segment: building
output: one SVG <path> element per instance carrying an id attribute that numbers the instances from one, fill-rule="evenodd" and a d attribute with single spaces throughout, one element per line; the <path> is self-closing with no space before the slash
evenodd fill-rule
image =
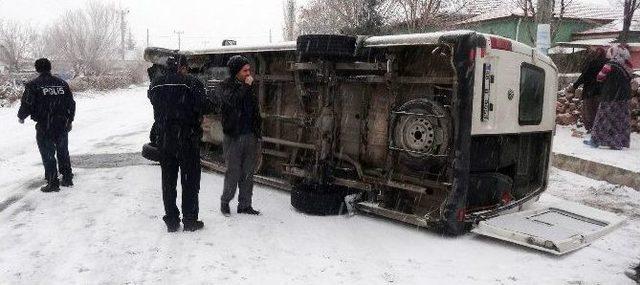
<path id="1" fill-rule="evenodd" d="M 534 9 L 526 9 L 512 1 L 488 0 L 479 0 L 471 3 L 463 10 L 470 17 L 455 24 L 455 28 L 464 28 L 499 35 L 519 41 L 529 45 L 533 46 L 536 38 L 536 25 L 532 16 Z M 562 9 L 560 1 L 556 1 L 556 6 L 554 10 L 554 20 L 552 24 L 552 46 L 559 42 L 565 42 L 572 41 L 573 34 L 600 27 L 609 24 L 622 17 L 622 12 L 604 4 L 593 4 L 582 2 L 578 0 L 572 0 Z"/>
<path id="2" fill-rule="evenodd" d="M 571 49 L 570 53 L 581 49 L 585 49 L 591 47 L 606 47 L 616 43 L 618 38 L 622 31 L 623 23 L 622 19 L 618 19 L 606 25 L 583 31 L 574 33 L 570 41 L 562 42 L 557 42 L 558 47 L 565 49 L 563 50 Z M 632 58 L 631 61 L 635 69 L 640 68 L 640 21 L 637 16 L 632 21 L 629 31 L 629 43 L 628 43 Z"/>

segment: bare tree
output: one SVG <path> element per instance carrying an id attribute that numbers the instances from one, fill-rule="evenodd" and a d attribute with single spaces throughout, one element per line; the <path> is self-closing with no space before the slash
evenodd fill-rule
<path id="1" fill-rule="evenodd" d="M 127 40 L 126 44 L 127 48 L 126 49 L 130 51 L 136 49 L 136 42 L 131 31 L 131 29 L 129 29 L 128 32 Z"/>
<path id="2" fill-rule="evenodd" d="M 296 0 L 286 0 L 283 9 L 284 20 L 283 35 L 283 40 L 290 41 L 295 40 L 296 32 L 295 26 L 296 24 Z"/>
<path id="3" fill-rule="evenodd" d="M 393 0 L 399 23 L 409 32 L 418 32 L 423 31 L 427 28 L 445 28 L 448 24 L 448 18 L 459 13 L 466 5 L 467 1 L 465 0 Z"/>
<path id="4" fill-rule="evenodd" d="M 117 10 L 113 4 L 107 4 L 96 2 L 89 2 L 84 9 L 75 10 L 69 11 L 51 27 L 50 32 L 52 44 L 59 48 L 61 57 L 71 63 L 76 74 L 96 75 L 104 73 L 110 69 L 109 65 L 112 60 L 116 58 L 118 50 L 119 23 Z"/>
<path id="5" fill-rule="evenodd" d="M 301 8 L 298 23 L 301 33 L 369 33 L 374 30 L 374 26 L 380 26 L 386 23 L 391 11 L 392 5 L 392 0 L 311 0 L 307 5 Z"/>
<path id="6" fill-rule="evenodd" d="M 35 34 L 34 29 L 27 25 L 24 25 L 12 21 L 0 22 L 0 59 L 9 65 L 11 71 L 18 71 L 21 63 L 28 55 Z"/>
<path id="7" fill-rule="evenodd" d="M 635 12 L 640 6 L 640 0 L 624 0 L 623 7 L 623 28 L 619 36 L 619 41 L 623 43 L 627 43 L 629 39 L 629 32 L 632 20 Z"/>
<path id="8" fill-rule="evenodd" d="M 54 46 L 50 44 L 52 42 L 52 38 L 50 35 L 51 27 L 46 27 L 40 31 L 33 34 L 31 38 L 31 46 L 30 53 L 33 58 L 40 58 L 44 57 L 51 58 L 59 58 L 60 54 L 59 50 Z"/>
<path id="9" fill-rule="evenodd" d="M 311 34 L 334 33 L 338 33 L 340 29 L 344 24 L 343 22 L 333 10 L 326 4 L 327 0 L 311 0 L 305 7 L 300 8 L 299 20 L 298 24 L 301 34 Z"/>
<path id="10" fill-rule="evenodd" d="M 356 26 L 344 29 L 345 32 L 352 34 L 360 34 L 375 35 L 380 34 L 385 23 L 385 17 L 389 18 L 384 15 L 385 11 L 389 11 L 389 1 L 383 0 L 363 0 L 359 10 L 358 21 Z"/>

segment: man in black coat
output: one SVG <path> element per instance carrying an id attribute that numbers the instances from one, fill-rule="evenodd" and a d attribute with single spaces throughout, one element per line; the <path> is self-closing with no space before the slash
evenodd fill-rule
<path id="1" fill-rule="evenodd" d="M 202 116 L 205 112 L 205 92 L 204 85 L 196 78 L 188 74 L 188 66 L 185 56 L 170 57 L 167 63 L 167 73 L 153 80 L 149 88 L 148 94 L 154 109 L 155 123 L 157 127 L 159 148 L 161 156 L 160 161 L 162 172 L 162 189 L 165 212 L 164 220 L 170 233 L 178 230 L 180 223 L 180 212 L 176 206 L 177 193 L 176 188 L 179 169 L 180 170 L 182 189 L 182 195 L 183 231 L 195 231 L 203 228 L 204 223 L 198 220 L 199 205 L 198 198 L 201 173 L 199 144 L 202 134 L 200 123 Z"/>
<path id="2" fill-rule="evenodd" d="M 252 87 L 253 79 L 251 75 L 251 67 L 247 58 L 237 54 L 229 59 L 228 64 L 230 77 L 221 82 L 217 97 L 222 115 L 222 124 L 224 136 L 223 145 L 224 155 L 227 167 L 225 174 L 223 193 L 221 197 L 221 212 L 226 216 L 230 215 L 229 203 L 235 196 L 236 188 L 239 188 L 237 213 L 259 215 L 260 212 L 252 208 L 253 174 L 255 169 L 258 141 L 261 137 L 261 120 L 259 106 Z"/>
<path id="3" fill-rule="evenodd" d="M 71 129 L 75 114 L 75 103 L 71 90 L 65 81 L 51 74 L 51 62 L 45 58 L 41 58 L 35 61 L 35 68 L 39 76 L 26 84 L 18 114 L 19 121 L 21 125 L 29 115 L 36 123 L 36 139 L 45 170 L 45 178 L 48 184 L 41 188 L 41 192 L 58 192 L 60 185 L 68 187 L 73 185 L 72 179 L 73 177 L 68 148 L 68 133 Z M 58 168 L 62 176 L 62 183 L 58 177 Z"/>
<path id="4" fill-rule="evenodd" d="M 566 90 L 572 94 L 580 85 L 583 85 L 582 100 L 583 100 L 582 111 L 583 122 L 587 131 L 590 132 L 592 128 L 600 102 L 599 97 L 601 90 L 601 83 L 596 80 L 598 73 L 603 67 L 607 61 L 604 49 L 599 47 L 589 51 L 589 56 L 588 60 L 583 67 L 582 72 L 578 79 Z"/>

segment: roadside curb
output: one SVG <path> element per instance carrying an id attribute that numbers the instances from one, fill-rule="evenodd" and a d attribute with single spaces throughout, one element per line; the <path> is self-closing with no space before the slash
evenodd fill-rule
<path id="1" fill-rule="evenodd" d="M 609 165 L 583 159 L 559 153 L 553 153 L 553 166 L 563 170 L 569 171 L 574 173 L 594 179 L 606 181 L 613 184 L 617 184 L 627 186 L 639 191 L 640 191 L 640 173 L 625 169 Z"/>

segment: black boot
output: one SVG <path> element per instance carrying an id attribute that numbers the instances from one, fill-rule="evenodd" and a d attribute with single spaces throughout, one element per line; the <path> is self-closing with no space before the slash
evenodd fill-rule
<path id="1" fill-rule="evenodd" d="M 183 229 L 185 231 L 196 231 L 201 229 L 204 227 L 204 223 L 201 221 L 183 221 L 184 224 Z"/>
<path id="2" fill-rule="evenodd" d="M 58 185 L 54 183 L 50 183 L 40 188 L 41 191 L 46 193 L 51 192 L 58 192 L 60 189 Z"/>
<path id="3" fill-rule="evenodd" d="M 242 214 L 259 215 L 260 215 L 260 212 L 254 209 L 250 206 L 249 207 L 243 208 L 239 208 L 237 209 L 237 213 Z"/>
<path id="4" fill-rule="evenodd" d="M 230 215 L 230 208 L 228 203 L 223 203 L 225 202 L 221 203 L 221 212 L 225 217 L 229 217 Z"/>
<path id="5" fill-rule="evenodd" d="M 175 232 L 179 229 L 180 225 L 180 221 L 179 219 L 169 218 L 166 215 L 163 219 L 167 227 L 167 231 L 170 232 Z"/>
<path id="6" fill-rule="evenodd" d="M 72 179 L 72 175 L 71 177 L 67 176 L 63 176 L 63 177 L 60 183 L 60 186 L 67 187 L 73 186 L 74 185 Z"/>

